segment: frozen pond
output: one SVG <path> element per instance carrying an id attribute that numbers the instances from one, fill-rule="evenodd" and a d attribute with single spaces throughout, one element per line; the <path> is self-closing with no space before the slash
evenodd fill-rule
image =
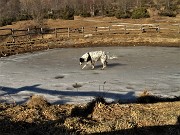
<path id="1" fill-rule="evenodd" d="M 33 94 L 43 95 L 52 103 L 77 103 L 88 102 L 96 96 L 101 96 L 105 97 L 107 101 L 122 99 L 133 99 L 141 93 L 142 91 L 147 90 L 152 93 L 157 95 L 174 96 L 180 96 L 180 48 L 154 47 L 95 47 L 93 48 L 78 48 L 56 49 L 33 53 L 21 54 L 4 58 L 0 58 L 0 100 L 4 101 L 21 103 L 27 100 Z M 82 71 L 79 62 L 80 56 L 89 51 L 93 51 L 94 50 L 102 50 L 110 52 L 110 56 L 114 55 L 118 57 L 118 59 L 108 60 L 108 66 L 105 70 L 101 70 L 101 62 L 97 63 L 94 70 L 87 68 Z"/>

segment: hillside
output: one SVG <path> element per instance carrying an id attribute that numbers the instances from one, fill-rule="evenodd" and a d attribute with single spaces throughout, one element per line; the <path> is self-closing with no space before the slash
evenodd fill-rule
<path id="1" fill-rule="evenodd" d="M 54 31 L 50 34 L 44 34 L 42 39 L 42 34 L 31 36 L 31 39 L 28 40 L 27 29 L 37 29 L 37 24 L 33 21 L 26 21 L 14 22 L 13 25 L 8 25 L 0 28 L 6 30 L 0 30 L 0 35 L 5 35 L 10 34 L 10 37 L 5 36 L 1 36 L 1 56 L 6 56 L 14 54 L 32 51 L 48 49 L 48 48 L 71 47 L 76 47 L 99 46 L 118 46 L 116 45 L 125 46 L 151 45 L 154 46 L 179 46 L 180 40 L 179 28 L 180 16 L 174 17 L 161 17 L 157 16 L 149 18 L 143 19 L 118 19 L 114 17 L 91 17 L 83 18 L 78 16 L 73 20 L 63 20 L 59 19 L 53 20 L 52 19 L 44 20 L 43 25 L 44 26 L 38 27 L 39 30 L 44 29 L 54 30 L 56 28 L 60 29 L 56 37 Z M 14 35 L 11 35 L 11 29 L 15 30 Z M 142 31 L 142 27 L 147 30 L 144 32 Z M 12 36 L 16 42 L 11 43 L 13 40 Z M 158 28 L 161 31 L 156 32 Z M 69 27 L 69 34 L 67 33 L 68 29 Z M 27 35 L 26 36 L 18 36 L 20 35 Z M 84 29 L 82 34 L 82 28 Z M 11 44 L 7 44 L 8 41 Z M 20 30 L 20 32 L 17 31 Z"/>

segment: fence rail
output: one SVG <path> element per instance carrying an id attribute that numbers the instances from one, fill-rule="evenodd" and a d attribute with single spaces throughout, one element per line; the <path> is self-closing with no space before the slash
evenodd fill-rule
<path id="1" fill-rule="evenodd" d="M 0 33 L 4 33 L 5 34 L 0 34 L 0 37 L 11 37 L 11 41 L 14 42 L 20 37 L 25 37 L 24 39 L 28 41 L 31 41 L 33 37 L 37 37 L 38 36 L 41 38 L 45 38 L 46 35 L 49 35 L 51 37 L 57 37 L 55 38 L 62 37 L 80 37 L 96 36 L 100 35 L 98 36 L 109 34 L 107 35 L 116 34 L 130 34 L 137 33 L 154 32 L 156 32 L 160 33 L 166 32 L 166 34 L 168 29 L 168 32 L 179 33 L 180 33 L 180 23 L 174 24 L 163 25 L 151 24 L 136 24 L 122 23 L 119 23 L 108 26 L 91 27 L 71 28 L 67 28 L 69 27 L 61 28 L 36 28 L 20 29 L 4 28 L 0 29 Z"/>

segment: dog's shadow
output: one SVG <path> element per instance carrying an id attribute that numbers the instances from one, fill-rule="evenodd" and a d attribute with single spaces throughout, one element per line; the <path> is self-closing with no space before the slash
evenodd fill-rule
<path id="1" fill-rule="evenodd" d="M 124 66 L 128 64 L 116 63 L 108 63 L 107 66 L 107 68 L 111 68 L 119 66 Z M 94 66 L 96 67 L 94 68 L 102 68 L 102 64 L 98 64 Z"/>

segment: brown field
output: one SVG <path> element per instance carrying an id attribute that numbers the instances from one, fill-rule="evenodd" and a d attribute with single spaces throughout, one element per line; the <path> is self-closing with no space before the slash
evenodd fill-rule
<path id="1" fill-rule="evenodd" d="M 5 56 L 32 51 L 42 50 L 50 48 L 67 47 L 76 47 L 99 46 L 135 46 L 142 45 L 147 46 L 145 45 L 158 46 L 174 46 L 179 47 L 180 43 L 180 34 L 178 33 L 180 29 L 178 26 L 180 23 L 180 15 L 174 18 L 164 17 L 158 17 L 143 19 L 117 19 L 113 17 L 101 17 L 87 18 L 75 17 L 75 20 L 44 20 L 42 27 L 32 21 L 26 21 L 16 22 L 11 25 L 1 27 L 1 29 L 9 28 L 18 29 L 25 29 L 37 27 L 48 28 L 63 28 L 80 29 L 85 26 L 85 35 L 80 34 L 70 33 L 70 38 L 66 34 L 62 36 L 60 34 L 56 37 L 52 34 L 45 34 L 42 39 L 41 35 L 32 37 L 31 42 L 27 41 L 27 37 L 17 37 L 15 40 L 16 42 L 12 44 L 7 44 L 7 42 L 12 42 L 12 38 L 11 36 L 7 38 L 1 37 L 1 42 L 0 51 L 1 56 Z M 101 31 L 96 33 L 88 32 L 89 28 L 100 27 L 106 27 L 115 25 L 119 25 L 117 24 L 127 25 L 126 35 L 123 30 L 119 31 L 115 31 L 116 29 L 125 28 L 123 27 L 111 27 L 115 29 L 112 29 L 109 34 L 107 31 L 102 31 L 106 29 L 101 29 Z M 155 29 L 147 29 L 144 34 L 140 29 L 140 25 L 144 25 L 146 24 L 160 25 L 160 32 L 156 32 Z M 0 30 L 0 35 L 6 35 L 8 31 Z M 85 38 L 84 36 L 90 34 L 90 36 Z"/>

